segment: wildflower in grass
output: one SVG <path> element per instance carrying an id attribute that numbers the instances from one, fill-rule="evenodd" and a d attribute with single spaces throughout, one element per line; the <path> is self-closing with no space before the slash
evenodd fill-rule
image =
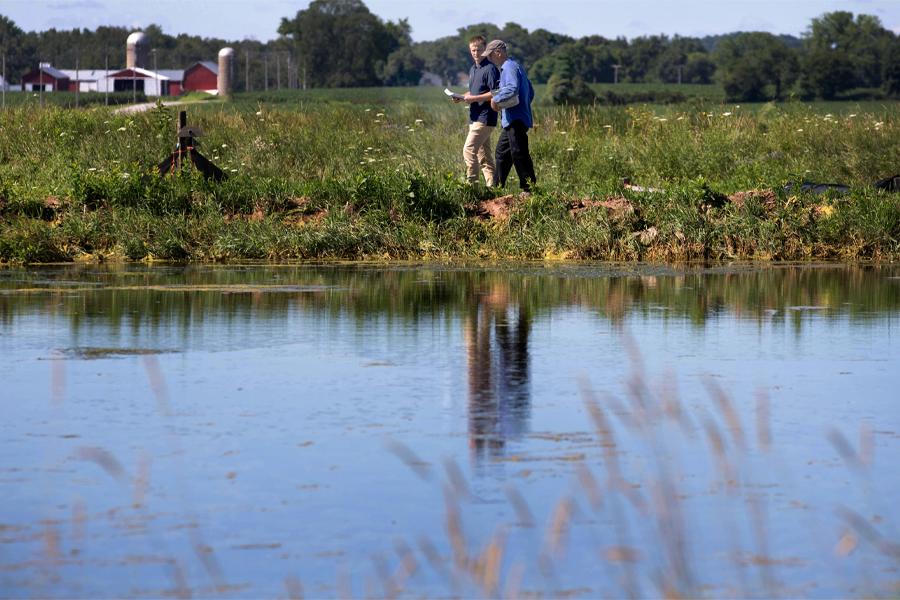
<path id="1" fill-rule="evenodd" d="M 385 115 L 386 114 L 380 112 L 376 114 L 376 117 L 384 117 Z"/>
<path id="2" fill-rule="evenodd" d="M 118 131 L 125 131 L 128 129 L 124 126 L 118 128 Z"/>
<path id="3" fill-rule="evenodd" d="M 417 124 L 422 124 L 425 122 L 421 119 L 416 119 L 415 122 Z"/>
<path id="4" fill-rule="evenodd" d="M 574 152 L 574 147 L 569 147 L 565 150 L 568 152 Z"/>
<path id="5" fill-rule="evenodd" d="M 559 133 L 562 135 L 567 135 L 567 131 L 560 131 Z"/>
<path id="6" fill-rule="evenodd" d="M 607 129 L 611 129 L 612 127 L 612 125 L 606 124 L 607 125 L 603 125 L 603 128 Z"/>
<path id="7" fill-rule="evenodd" d="M 228 147 L 227 144 L 224 143 L 222 144 L 221 145 L 222 148 L 226 148 Z"/>
<path id="8" fill-rule="evenodd" d="M 722 115 L 723 117 L 727 117 L 732 115 L 733 113 L 729 111 L 727 112 L 723 112 Z"/>
<path id="9" fill-rule="evenodd" d="M 366 107 L 365 112 L 369 112 L 372 110 L 369 108 L 367 108 Z"/>
<path id="10" fill-rule="evenodd" d="M 803 128 L 800 128 L 796 130 L 797 133 L 805 131 L 803 129 Z"/>
<path id="11" fill-rule="evenodd" d="M 855 113 L 848 115 L 848 118 L 852 119 L 853 118 L 854 118 L 858 115 Z"/>

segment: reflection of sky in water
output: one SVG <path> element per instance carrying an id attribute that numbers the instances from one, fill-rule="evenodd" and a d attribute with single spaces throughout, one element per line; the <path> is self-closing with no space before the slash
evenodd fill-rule
<path id="1" fill-rule="evenodd" d="M 751 555 L 747 573 L 735 569 L 733 555 L 760 550 L 746 505 L 752 497 L 764 507 L 774 579 L 795 594 L 833 596 L 865 581 L 882 590 L 884 559 L 864 542 L 845 560 L 832 552 L 846 525 L 833 512 L 837 505 L 852 507 L 889 534 L 898 532 L 888 500 L 899 492 L 888 458 L 897 454 L 898 285 L 891 272 L 789 270 L 748 286 L 753 270 L 708 276 L 649 271 L 613 282 L 567 266 L 563 273 L 533 268 L 484 274 L 407 269 L 170 269 L 131 274 L 101 273 L 82 277 L 109 285 L 194 285 L 216 289 L 90 290 L 67 283 L 62 294 L 7 291 L 55 284 L 61 271 L 42 272 L 42 280 L 5 271 L 0 279 L 0 373 L 5 421 L 0 427 L 3 557 L 0 585 L 16 595 L 155 595 L 174 589 L 178 568 L 197 595 L 221 577 L 238 587 L 221 595 L 284 595 L 284 577 L 299 577 L 309 595 L 336 595 L 342 570 L 352 575 L 355 594 L 364 594 L 367 579 L 379 584 L 369 556 L 381 551 L 395 567 L 394 541 L 426 534 L 447 554 L 442 460 L 455 460 L 468 478 L 473 498 L 462 501 L 465 529 L 482 546 L 499 522 L 509 524 L 508 562 L 533 565 L 545 542 L 545 524 L 561 499 L 570 493 L 580 508 L 566 557 L 551 575 L 529 567 L 528 589 L 558 590 L 582 586 L 615 595 L 623 566 L 603 561 L 597 549 L 617 544 L 645 547 L 644 572 L 666 563 L 644 521 L 653 520 L 605 491 L 606 505 L 595 515 L 575 482 L 576 465 L 587 464 L 602 482 L 611 459 L 597 442 L 579 382 L 593 390 L 615 429 L 622 472 L 649 498 L 660 471 L 673 477 L 684 496 L 690 553 L 706 582 L 766 591 Z M 673 387 L 690 422 L 689 435 L 665 426 L 648 438 L 627 426 L 637 407 L 628 389 L 640 364 L 654 399 Z M 749 449 L 734 469 L 745 485 L 738 494 L 719 481 L 704 427 L 715 422 L 732 453 L 738 442 L 707 388 L 711 381 L 728 391 Z M 871 439 L 875 460 L 865 477 L 845 468 L 827 434 L 835 427 L 860 449 Z M 772 454 L 755 446 L 757 390 L 765 390 L 771 406 Z M 111 452 L 128 477 L 119 483 L 96 461 L 72 458 L 94 446 Z M 525 497 L 539 526 L 521 529 L 507 499 L 511 486 Z M 433 595 L 448 590 L 447 580 L 424 565 L 410 585 Z M 432 479 L 422 481 L 386 443 L 394 439 L 427 464 Z M 217 568 L 191 549 L 198 545 L 212 548 Z M 162 354 L 116 354 L 116 350 L 171 350 Z"/>

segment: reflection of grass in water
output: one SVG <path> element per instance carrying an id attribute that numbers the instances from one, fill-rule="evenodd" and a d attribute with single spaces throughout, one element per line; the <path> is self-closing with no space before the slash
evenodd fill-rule
<path id="1" fill-rule="evenodd" d="M 531 547 L 524 548 L 509 539 L 517 528 L 534 526 L 535 518 L 525 496 L 510 486 L 506 494 L 516 521 L 498 525 L 493 532 L 464 530 L 463 503 L 470 497 L 468 485 L 457 469 L 448 468 L 443 483 L 446 507 L 444 540 L 419 539 L 419 553 L 398 549 L 393 571 L 384 564 L 377 569 L 386 596 L 415 593 L 420 555 L 456 594 L 512 597 L 529 596 L 694 597 L 727 594 L 735 596 L 791 597 L 821 583 L 801 581 L 789 572 L 781 582 L 779 571 L 815 566 L 823 554 L 843 558 L 860 549 L 862 541 L 883 558 L 900 563 L 900 547 L 882 533 L 881 518 L 868 519 L 855 510 L 841 506 L 833 523 L 836 536 L 821 548 L 809 550 L 816 556 L 794 555 L 796 548 L 779 546 L 776 522 L 768 519 L 764 487 L 780 488 L 787 484 L 778 449 L 772 442 L 769 399 L 762 391 L 756 396 L 755 421 L 751 428 L 726 391 L 710 380 L 707 385 L 711 409 L 687 409 L 672 389 L 652 390 L 639 368 L 627 385 L 627 403 L 610 396 L 599 398 L 585 381 L 581 390 L 594 428 L 595 453 L 577 464 L 575 491 L 563 497 L 553 508 Z M 864 479 L 872 459 L 872 434 L 864 428 L 858 450 L 837 430 L 827 436 L 849 469 Z M 891 593 L 885 582 L 862 579 L 835 582 L 829 572 L 828 585 L 848 585 L 842 593 Z M 567 580 L 560 575 L 580 563 L 585 552 L 596 558 L 597 571 Z M 685 471 L 677 450 L 683 444 L 704 456 L 708 464 Z M 695 503 L 711 489 L 722 497 L 717 508 L 698 515 Z M 423 461 L 407 448 L 398 451 L 394 453 L 425 479 L 433 474 L 422 472 Z M 709 487 L 706 493 L 691 490 L 683 477 L 695 474 Z M 707 542 L 710 530 L 728 531 L 723 548 Z M 649 457 L 640 474 L 629 461 L 634 454 Z M 772 477 L 771 471 L 782 474 L 776 484 L 755 483 L 754 477 Z M 752 457 L 765 460 L 765 474 L 752 466 Z M 551 589 L 533 590 L 536 577 Z M 600 580 L 605 590 L 584 587 Z M 636 441 L 643 452 L 625 450 Z M 552 456 L 533 456 L 527 460 L 554 460 Z M 593 547 L 575 543 L 590 537 Z M 820 530 L 809 535 L 821 537 L 828 534 Z"/>
<path id="2" fill-rule="evenodd" d="M 62 355 L 66 357 L 83 359 L 87 360 L 111 358 L 122 358 L 130 356 L 145 356 L 180 352 L 176 350 L 167 349 L 135 348 L 89 347 L 74 347 L 64 349 L 60 351 Z"/>

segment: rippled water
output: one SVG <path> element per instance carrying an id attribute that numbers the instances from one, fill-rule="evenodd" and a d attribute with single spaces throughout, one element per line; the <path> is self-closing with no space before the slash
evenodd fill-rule
<path id="1" fill-rule="evenodd" d="M 623 265 L 465 267 L 402 265 L 248 266 L 219 267 L 82 266 L 0 270 L 0 595 L 18 597 L 204 596 L 225 597 L 348 596 L 654 596 L 677 592 L 695 596 L 867 596 L 900 591 L 896 460 L 899 455 L 900 267 L 808 265 L 637 268 Z"/>

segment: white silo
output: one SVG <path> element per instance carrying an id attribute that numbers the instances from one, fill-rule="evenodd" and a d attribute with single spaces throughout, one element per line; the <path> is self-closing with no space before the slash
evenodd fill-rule
<path id="1" fill-rule="evenodd" d="M 218 52 L 218 68 L 217 85 L 218 95 L 221 97 L 227 97 L 231 95 L 232 91 L 232 68 L 235 52 L 233 48 L 225 47 Z"/>
<path id="2" fill-rule="evenodd" d="M 126 68 L 146 68 L 148 65 L 148 60 L 150 43 L 149 36 L 139 30 L 130 34 L 127 39 L 126 46 Z"/>

